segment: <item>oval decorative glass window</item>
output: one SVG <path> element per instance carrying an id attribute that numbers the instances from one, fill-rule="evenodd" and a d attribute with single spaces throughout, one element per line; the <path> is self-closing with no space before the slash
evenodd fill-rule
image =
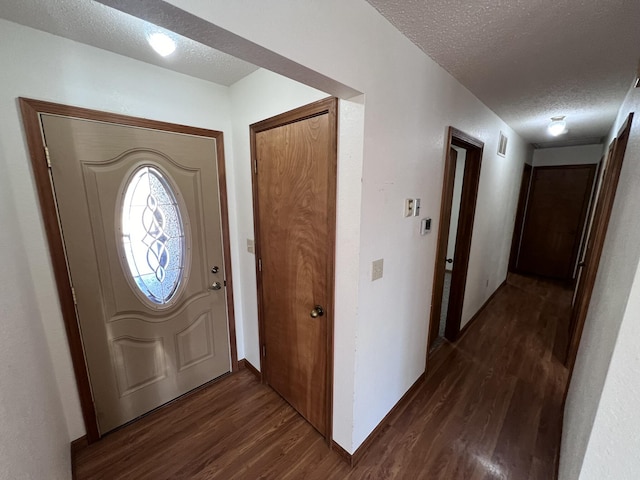
<path id="1" fill-rule="evenodd" d="M 162 305 L 168 303 L 176 293 L 183 275 L 185 259 L 185 231 L 176 197 L 168 181 L 159 170 L 151 166 L 144 166 L 135 171 L 125 188 L 121 214 L 122 222 L 122 241 L 129 270 L 138 289 L 154 304 Z"/>

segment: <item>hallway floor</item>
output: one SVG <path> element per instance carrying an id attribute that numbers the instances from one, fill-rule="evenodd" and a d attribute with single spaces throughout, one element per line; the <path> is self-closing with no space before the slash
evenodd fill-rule
<path id="1" fill-rule="evenodd" d="M 380 436 L 353 470 L 335 453 L 328 449 L 322 437 L 272 390 L 260 384 L 248 370 L 244 370 L 147 416 L 79 452 L 75 463 L 77 479 L 303 479 L 388 479 L 471 480 L 478 479 L 551 480 L 554 476 L 561 424 L 561 405 L 567 373 L 557 356 L 564 348 L 571 292 L 553 283 L 519 276 L 510 276 L 509 281 L 455 346 L 445 342 L 430 361 L 427 379 L 416 391 L 412 400 L 385 423 Z"/>

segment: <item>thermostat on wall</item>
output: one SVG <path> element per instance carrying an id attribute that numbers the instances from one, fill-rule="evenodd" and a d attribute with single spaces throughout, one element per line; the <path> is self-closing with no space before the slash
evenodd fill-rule
<path id="1" fill-rule="evenodd" d="M 424 236 L 425 235 L 431 231 L 431 218 L 422 218 L 421 223 L 420 234 Z"/>

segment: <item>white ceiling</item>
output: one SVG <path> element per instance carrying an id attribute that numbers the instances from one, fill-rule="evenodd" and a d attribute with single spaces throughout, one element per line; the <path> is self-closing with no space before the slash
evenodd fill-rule
<path id="1" fill-rule="evenodd" d="M 90 0 L 0 0 L 0 18 L 44 31 L 162 67 L 219 84 L 228 86 L 256 70 L 258 67 L 184 37 L 166 31 L 138 18 Z M 150 31 L 162 31 L 170 35 L 177 43 L 177 49 L 172 55 L 163 58 L 154 52 L 147 43 L 146 36 Z"/>
<path id="2" fill-rule="evenodd" d="M 528 141 L 543 146 L 567 144 L 594 143 L 607 134 L 625 94 L 633 81 L 640 52 L 640 0 L 367 0 L 394 25 L 477 96 Z M 91 0 L 0 0 L 0 17 L 18 23 L 222 85 L 230 85 L 258 68 L 253 65 L 184 37 L 168 32 L 178 43 L 177 52 L 164 59 L 152 51 L 145 40 L 150 30 L 162 30 L 147 22 Z M 565 115 L 570 132 L 556 140 L 546 133 L 546 125 L 555 115 Z"/>
<path id="3" fill-rule="evenodd" d="M 561 143 L 591 142 L 607 134 L 626 93 L 633 82 L 640 53 L 640 0 L 367 0 L 397 28 L 477 96 L 528 141 L 548 146 L 553 139 L 544 131 L 552 116 L 566 115 L 569 133 L 559 138 Z"/>

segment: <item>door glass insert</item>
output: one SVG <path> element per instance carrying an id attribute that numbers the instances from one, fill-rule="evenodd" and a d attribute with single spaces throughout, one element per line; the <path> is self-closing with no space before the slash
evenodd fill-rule
<path id="1" fill-rule="evenodd" d="M 156 167 L 146 165 L 136 170 L 126 186 L 121 214 L 122 228 L 122 241 L 129 269 L 136 286 L 153 304 L 162 305 L 168 303 L 177 292 L 184 270 L 185 248 L 185 238 L 184 227 L 176 196 L 167 179 Z"/>

